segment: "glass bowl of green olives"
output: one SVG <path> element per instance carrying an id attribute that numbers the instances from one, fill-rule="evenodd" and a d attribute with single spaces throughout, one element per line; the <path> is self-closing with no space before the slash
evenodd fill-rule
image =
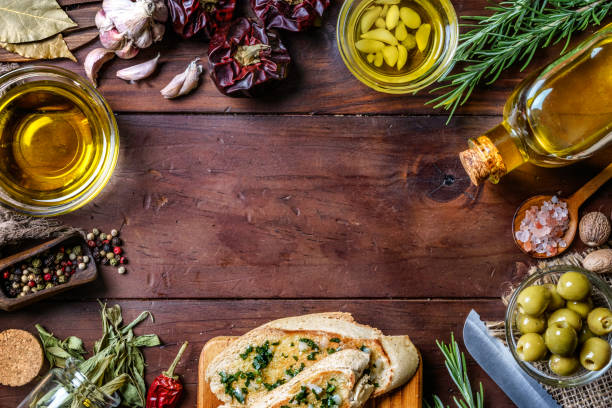
<path id="1" fill-rule="evenodd" d="M 612 290 L 606 281 L 595 274 L 575 266 L 556 266 L 538 271 L 523 281 L 510 298 L 507 310 L 505 323 L 507 344 L 513 356 L 521 368 L 536 380 L 552 386 L 565 387 L 580 386 L 591 382 L 603 375 L 612 365 Z"/>

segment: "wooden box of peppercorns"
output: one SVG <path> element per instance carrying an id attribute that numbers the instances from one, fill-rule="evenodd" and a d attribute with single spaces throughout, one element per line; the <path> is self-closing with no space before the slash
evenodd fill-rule
<path id="1" fill-rule="evenodd" d="M 57 238 L 0 260 L 0 309 L 12 311 L 78 286 L 94 281 L 98 275 L 97 267 L 88 244 L 78 232 Z"/>

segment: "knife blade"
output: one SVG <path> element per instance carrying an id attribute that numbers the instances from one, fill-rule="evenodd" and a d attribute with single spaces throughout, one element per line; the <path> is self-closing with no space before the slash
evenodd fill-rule
<path id="1" fill-rule="evenodd" d="M 561 408 L 536 380 L 532 378 L 522 370 L 509 351 L 503 343 L 490 335 L 485 325 L 476 311 L 471 310 L 464 325 L 463 332 L 463 338 L 465 346 L 473 358 L 519 408 Z"/>

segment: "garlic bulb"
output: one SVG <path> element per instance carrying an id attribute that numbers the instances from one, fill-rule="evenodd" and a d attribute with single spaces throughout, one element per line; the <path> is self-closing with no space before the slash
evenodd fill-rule
<path id="1" fill-rule="evenodd" d="M 135 81 L 146 78 L 152 74 L 155 70 L 158 64 L 160 56 L 159 52 L 156 57 L 150 60 L 143 63 L 139 64 L 120 70 L 116 74 L 116 76 L 122 79 L 129 81 Z"/>
<path id="2" fill-rule="evenodd" d="M 199 77 L 203 71 L 202 65 L 198 64 L 200 59 L 196 57 L 189 65 L 185 71 L 175 76 L 166 87 L 163 88 L 160 92 L 164 98 L 169 99 L 175 98 L 187 94 L 199 85 Z"/>
<path id="3" fill-rule="evenodd" d="M 100 33 L 100 39 L 105 48 L 115 50 L 118 57 L 127 59 L 132 58 L 137 54 L 139 49 L 147 48 L 154 42 L 161 41 L 165 30 L 164 24 L 168 18 L 168 9 L 163 0 L 103 0 L 102 8 L 96 15 L 95 21 Z"/>
<path id="4" fill-rule="evenodd" d="M 103 64 L 112 59 L 115 55 L 113 51 L 102 48 L 96 48 L 88 53 L 85 60 L 84 64 L 84 68 L 87 76 L 97 88 L 97 75 L 99 70 Z"/>

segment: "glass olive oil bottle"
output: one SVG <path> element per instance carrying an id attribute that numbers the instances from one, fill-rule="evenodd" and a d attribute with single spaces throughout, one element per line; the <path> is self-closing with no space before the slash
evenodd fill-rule
<path id="1" fill-rule="evenodd" d="M 612 24 L 609 24 L 577 47 L 548 66 L 527 77 L 515 90 L 505 105 L 503 122 L 479 137 L 468 140 L 470 148 L 460 153 L 461 162 L 475 185 L 487 179 L 495 184 L 506 174 L 527 161 L 539 166 L 552 167 L 567 165 L 590 156 L 597 151 L 612 143 Z"/>

